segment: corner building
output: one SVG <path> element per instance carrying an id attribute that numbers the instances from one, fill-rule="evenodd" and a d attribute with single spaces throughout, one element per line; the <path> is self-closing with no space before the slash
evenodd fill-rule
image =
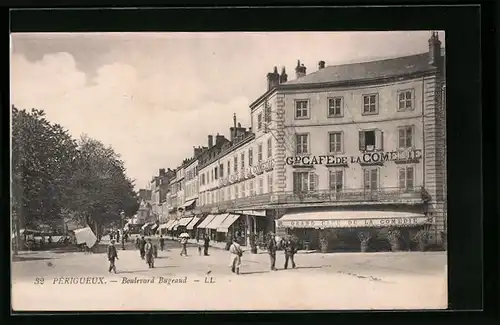
<path id="1" fill-rule="evenodd" d="M 245 151 L 266 152 L 256 159 L 257 163 L 269 160 L 264 169 L 251 170 L 244 186 L 245 196 L 238 194 L 236 182 L 218 183 L 217 189 L 233 187 L 233 191 L 222 194 L 211 201 L 202 201 L 228 213 L 247 213 L 260 210 L 261 215 L 274 223 L 274 227 L 248 227 L 247 234 L 273 229 L 277 235 L 296 234 L 304 248 L 309 248 L 359 245 L 359 237 L 383 238 L 377 234 L 395 229 L 399 230 L 402 245 L 410 246 L 412 239 L 423 228 L 432 243 L 439 243 L 446 228 L 446 156 L 444 91 L 445 87 L 445 61 L 443 49 L 436 33 L 431 33 L 428 52 L 391 59 L 326 67 L 325 61 L 320 61 L 317 71 L 306 75 L 306 67 L 298 62 L 295 80 L 288 81 L 284 68 L 280 75 L 276 69 L 267 75 L 268 91 L 250 105 L 253 134 L 245 144 Z M 235 157 L 220 156 L 223 166 Z"/>

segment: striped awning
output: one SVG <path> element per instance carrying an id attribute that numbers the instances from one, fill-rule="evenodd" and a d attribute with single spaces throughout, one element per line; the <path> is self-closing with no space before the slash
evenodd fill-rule
<path id="1" fill-rule="evenodd" d="M 189 223 L 193 218 L 194 217 L 184 217 L 179 220 L 178 226 L 187 226 Z"/>
<path id="2" fill-rule="evenodd" d="M 224 214 L 220 214 L 215 217 L 206 227 L 207 229 L 211 229 L 216 230 L 224 221 L 229 215 L 230 214 L 226 213 Z"/>
<path id="3" fill-rule="evenodd" d="M 176 227 L 178 224 L 178 220 L 174 220 L 174 222 L 172 222 L 169 226 L 168 230 L 172 230 L 176 229 Z"/>
<path id="4" fill-rule="evenodd" d="M 194 229 L 194 228 L 196 225 L 201 219 L 200 217 L 194 217 L 191 221 L 186 227 L 186 229 L 190 230 Z"/>
<path id="5" fill-rule="evenodd" d="M 241 215 L 230 214 L 217 228 L 217 232 L 228 232 L 229 228 L 240 216 Z"/>
<path id="6" fill-rule="evenodd" d="M 207 216 L 197 227 L 197 228 L 202 229 L 206 228 L 206 226 L 217 216 L 215 215 L 210 215 L 212 214 L 208 215 Z"/>
<path id="7" fill-rule="evenodd" d="M 336 228 L 382 227 L 408 227 L 426 224 L 433 222 L 433 218 L 423 214 L 417 213 L 394 211 L 324 211 L 320 212 L 316 212 L 294 213 L 286 214 L 276 222 L 276 226 L 282 228 L 313 228 L 317 229 Z"/>

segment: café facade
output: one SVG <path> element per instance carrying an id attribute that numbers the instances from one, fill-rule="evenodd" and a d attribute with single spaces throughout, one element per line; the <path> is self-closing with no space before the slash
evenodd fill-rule
<path id="1" fill-rule="evenodd" d="M 306 75 L 306 67 L 298 62 L 295 80 L 288 81 L 285 72 L 268 74 L 268 91 L 251 104 L 251 132 L 240 143 L 201 168 L 200 199 L 202 208 L 213 214 L 230 213 L 241 215 L 246 225 L 246 235 L 273 231 L 279 238 L 291 233 L 297 237 L 304 248 L 359 247 L 365 238 L 398 238 L 408 246 L 417 235 L 424 234 L 432 243 L 441 243 L 446 232 L 446 178 L 445 97 L 444 57 L 438 35 L 432 32 L 428 52 L 391 59 L 334 66 L 328 66 L 321 60 L 316 71 Z"/>

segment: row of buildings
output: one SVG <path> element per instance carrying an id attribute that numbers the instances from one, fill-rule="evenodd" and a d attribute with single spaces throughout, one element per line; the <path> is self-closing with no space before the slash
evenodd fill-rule
<path id="1" fill-rule="evenodd" d="M 323 229 L 346 229 L 355 230 L 386 227 L 399 227 L 406 229 L 427 229 L 433 240 L 440 241 L 439 233 L 446 233 L 446 198 L 445 55 L 437 33 L 433 32 L 429 40 L 429 50 L 424 53 L 376 61 L 330 66 L 320 60 L 317 71 L 307 74 L 305 65 L 298 62 L 295 69 L 296 78 L 289 81 L 284 67 L 279 74 L 277 67 L 267 75 L 267 90 L 250 105 L 251 126 L 244 128 L 233 115 L 229 139 L 222 135 L 208 136 L 206 145 L 194 148 L 192 157 L 186 159 L 175 169 L 161 169 L 151 182 L 151 212 L 158 220 L 160 229 L 167 231 L 179 228 L 193 233 L 208 232 L 213 240 L 224 240 L 229 232 L 237 236 L 248 246 L 253 236 L 271 232 L 281 235 L 291 232 L 314 247 Z"/>

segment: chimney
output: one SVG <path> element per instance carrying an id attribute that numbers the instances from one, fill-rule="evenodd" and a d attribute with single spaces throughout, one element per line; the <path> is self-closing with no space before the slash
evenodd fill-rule
<path id="1" fill-rule="evenodd" d="M 295 69 L 296 73 L 296 77 L 297 79 L 302 77 L 306 75 L 306 67 L 302 64 L 301 66 L 300 61 L 299 59 L 297 62 L 297 65 Z"/>
<path id="2" fill-rule="evenodd" d="M 202 153 L 202 148 L 200 147 L 193 147 L 194 151 L 194 157 L 196 157 Z"/>
<path id="3" fill-rule="evenodd" d="M 237 135 L 237 124 L 236 115 L 234 112 L 233 117 L 233 127 L 234 127 L 233 131 L 231 135 L 231 141 L 233 141 L 233 140 Z"/>
<path id="4" fill-rule="evenodd" d="M 320 61 L 319 60 L 318 65 L 319 70 L 325 68 L 325 61 Z"/>
<path id="5" fill-rule="evenodd" d="M 287 82 L 287 75 L 285 69 L 285 67 L 282 67 L 282 69 L 281 74 L 279 79 L 280 84 L 283 83 Z"/>
<path id="6" fill-rule="evenodd" d="M 160 170 L 159 168 L 159 176 L 164 176 L 165 174 L 165 168 L 161 168 Z"/>
<path id="7" fill-rule="evenodd" d="M 219 135 L 217 132 L 215 143 L 217 145 L 219 145 L 224 141 L 225 137 L 223 135 Z"/>
<path id="8" fill-rule="evenodd" d="M 213 137 L 212 135 L 208 135 L 208 147 L 209 149 L 213 147 Z"/>
<path id="9" fill-rule="evenodd" d="M 432 31 L 431 36 L 428 41 L 429 45 L 429 64 L 436 66 L 439 66 L 441 62 L 441 43 L 438 36 L 438 32 L 437 32 Z"/>
<path id="10" fill-rule="evenodd" d="M 268 73 L 267 76 L 268 87 L 268 91 L 274 88 L 279 84 L 280 76 L 277 70 L 277 67 L 274 67 L 274 71 L 272 73 Z"/>

